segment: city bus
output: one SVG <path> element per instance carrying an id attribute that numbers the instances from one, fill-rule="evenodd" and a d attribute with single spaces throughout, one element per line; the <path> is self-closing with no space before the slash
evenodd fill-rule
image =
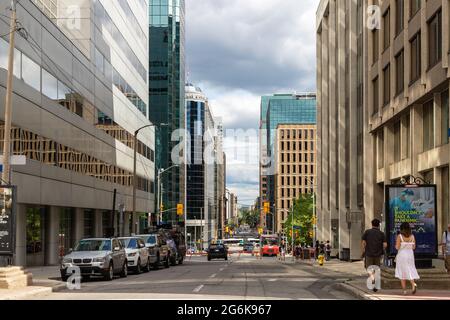
<path id="1" fill-rule="evenodd" d="M 222 240 L 223 244 L 227 246 L 230 253 L 243 251 L 243 247 L 244 241 L 243 239 L 234 238 L 230 238 L 228 239 L 224 239 Z"/>

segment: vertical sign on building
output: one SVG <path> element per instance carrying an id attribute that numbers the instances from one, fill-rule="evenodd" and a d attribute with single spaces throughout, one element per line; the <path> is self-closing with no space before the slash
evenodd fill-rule
<path id="1" fill-rule="evenodd" d="M 1 186 L 0 189 L 0 256 L 12 256 L 14 253 L 14 241 L 15 237 L 14 226 L 14 211 L 15 191 L 15 187 L 7 186 Z"/>

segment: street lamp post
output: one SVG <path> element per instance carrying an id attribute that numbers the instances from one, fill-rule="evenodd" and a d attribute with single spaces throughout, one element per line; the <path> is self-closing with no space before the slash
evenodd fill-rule
<path id="1" fill-rule="evenodd" d="M 159 169 L 158 172 L 157 181 L 158 179 L 158 192 L 157 205 L 157 209 L 159 213 L 158 217 L 159 223 L 162 223 L 163 219 L 163 210 L 161 210 L 162 198 L 162 190 L 161 175 L 173 168 L 178 167 L 180 166 L 178 165 L 173 165 L 168 168 L 164 169 Z"/>
<path id="2" fill-rule="evenodd" d="M 152 127 L 156 127 L 156 125 L 155 124 L 151 124 L 142 127 L 136 130 L 134 134 L 134 147 L 133 168 L 133 193 L 132 208 L 133 218 L 136 212 L 136 199 L 137 179 L 136 169 L 137 165 L 137 151 L 138 135 L 140 131 L 146 128 Z M 163 126 L 167 126 L 167 124 L 160 124 L 161 128 Z"/>

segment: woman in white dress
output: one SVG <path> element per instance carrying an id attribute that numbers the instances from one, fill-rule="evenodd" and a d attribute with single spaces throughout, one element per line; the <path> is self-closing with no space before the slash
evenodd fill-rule
<path id="1" fill-rule="evenodd" d="M 396 248 L 398 251 L 396 258 L 396 264 L 395 277 L 401 280 L 401 285 L 403 290 L 403 294 L 406 295 L 406 280 L 410 281 L 412 288 L 412 294 L 415 294 L 417 291 L 417 285 L 414 280 L 420 279 L 417 271 L 415 266 L 414 251 L 416 247 L 415 238 L 412 234 L 411 228 L 409 223 L 403 223 L 400 227 L 400 233 L 397 237 L 396 242 Z"/>

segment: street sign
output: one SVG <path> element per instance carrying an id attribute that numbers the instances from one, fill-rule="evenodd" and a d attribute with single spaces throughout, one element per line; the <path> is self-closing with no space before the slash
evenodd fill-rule
<path id="1" fill-rule="evenodd" d="M 14 253 L 15 230 L 14 227 L 14 214 L 15 192 L 15 187 L 9 186 L 2 186 L 0 189 L 0 256 L 12 256 Z"/>
<path id="2" fill-rule="evenodd" d="M 14 155 L 10 157 L 10 164 L 13 165 L 26 165 L 26 156 L 22 155 Z M 4 164 L 3 163 L 3 157 L 4 156 L 0 155 L 0 163 Z"/>

